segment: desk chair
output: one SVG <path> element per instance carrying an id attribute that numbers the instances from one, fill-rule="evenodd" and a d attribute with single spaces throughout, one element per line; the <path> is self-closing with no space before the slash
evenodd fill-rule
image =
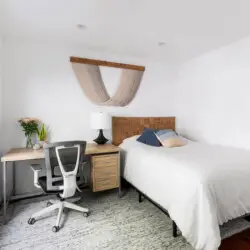
<path id="1" fill-rule="evenodd" d="M 31 167 L 34 172 L 34 183 L 37 188 L 42 188 L 45 193 L 50 194 L 57 194 L 60 199 L 60 203 L 53 204 L 49 202 L 47 203 L 47 207 L 36 213 L 31 216 L 28 221 L 28 224 L 33 225 L 36 221 L 36 217 L 38 217 L 48 213 L 58 208 L 58 213 L 56 223 L 56 225 L 52 227 L 52 232 L 58 232 L 60 228 L 59 226 L 63 211 L 64 208 L 67 208 L 83 212 L 83 215 L 87 217 L 89 215 L 89 211 L 90 210 L 64 200 L 71 197 L 75 195 L 76 190 L 80 191 L 77 185 L 77 174 L 79 165 L 84 163 L 84 155 L 86 147 L 86 141 L 68 141 L 66 142 L 60 142 L 48 144 L 44 144 L 45 160 L 46 172 L 46 176 L 39 177 L 39 172 L 43 169 L 38 165 L 32 165 Z M 62 176 L 55 176 L 55 168 L 59 166 L 60 170 Z"/>

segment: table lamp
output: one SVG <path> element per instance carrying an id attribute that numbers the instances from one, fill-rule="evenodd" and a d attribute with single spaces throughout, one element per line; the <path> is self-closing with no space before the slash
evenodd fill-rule
<path id="1" fill-rule="evenodd" d="M 104 137 L 103 132 L 104 129 L 110 129 L 111 127 L 111 120 L 110 116 L 106 113 L 101 113 L 102 112 L 98 113 L 92 113 L 91 116 L 91 128 L 94 129 L 99 130 L 99 135 L 94 141 L 98 144 L 104 144 L 109 140 Z"/>

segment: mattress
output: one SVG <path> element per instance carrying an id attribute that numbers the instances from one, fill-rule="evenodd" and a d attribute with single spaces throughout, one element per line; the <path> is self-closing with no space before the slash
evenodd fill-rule
<path id="1" fill-rule="evenodd" d="M 246 150 L 220 146 L 197 143 L 188 143 L 186 146 L 173 148 L 155 147 L 150 146 L 137 142 L 135 137 L 123 141 L 120 146 L 125 154 L 123 155 L 124 161 L 123 177 L 129 182 L 167 210 L 181 231 L 183 236 L 188 240 L 195 249 L 213 250 L 218 249 L 221 241 L 220 235 L 219 226 L 229 220 L 243 215 L 250 212 L 250 152 Z"/>

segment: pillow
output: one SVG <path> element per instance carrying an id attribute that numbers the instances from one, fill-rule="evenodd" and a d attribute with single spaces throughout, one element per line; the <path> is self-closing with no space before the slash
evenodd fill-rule
<path id="1" fill-rule="evenodd" d="M 143 133 L 142 134 L 138 139 L 137 137 L 137 141 L 148 145 L 159 147 L 161 146 L 161 144 L 157 137 L 155 133 L 156 130 L 151 129 L 147 128 L 145 128 Z"/>
<path id="2" fill-rule="evenodd" d="M 163 141 L 171 137 L 176 136 L 177 136 L 176 132 L 174 130 L 170 129 L 165 129 L 163 130 L 159 130 L 155 131 L 155 134 L 158 139 L 160 141 L 161 145 Z"/>
<path id="3" fill-rule="evenodd" d="M 139 134 L 137 135 L 135 135 L 124 139 L 123 142 L 130 141 L 134 141 L 142 135 Z"/>
<path id="4" fill-rule="evenodd" d="M 186 143 L 178 136 L 174 130 L 168 129 L 164 129 L 166 130 L 160 130 L 155 132 L 156 135 L 158 139 L 162 145 L 162 146 L 167 147 L 169 148 L 174 147 L 184 146 Z"/>
<path id="5" fill-rule="evenodd" d="M 186 145 L 186 143 L 177 136 L 173 136 L 175 137 L 171 137 L 167 139 L 162 142 L 163 147 L 171 148 L 174 147 L 178 147 Z"/>
<path id="6" fill-rule="evenodd" d="M 184 137 L 179 134 L 178 133 L 179 138 L 186 144 L 188 144 L 188 143 L 192 141 Z"/>

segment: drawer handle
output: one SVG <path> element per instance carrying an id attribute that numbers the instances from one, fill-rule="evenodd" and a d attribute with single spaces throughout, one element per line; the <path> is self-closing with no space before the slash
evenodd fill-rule
<path id="1" fill-rule="evenodd" d="M 113 170 L 115 169 L 109 170 L 111 169 L 103 169 L 101 170 L 96 172 L 96 173 L 103 174 L 114 174 L 117 172 Z"/>
<path id="2" fill-rule="evenodd" d="M 109 179 L 105 180 L 100 181 L 100 183 L 104 184 L 108 184 L 112 181 Z"/>
<path id="3" fill-rule="evenodd" d="M 106 158 L 103 157 L 101 158 L 93 158 L 94 161 L 115 161 L 119 158 L 115 157 L 111 157 L 113 158 L 109 157 L 104 157 Z"/>
<path id="4" fill-rule="evenodd" d="M 118 161 L 116 159 L 112 159 L 98 160 L 96 159 L 92 162 L 99 163 L 114 163 Z"/>

